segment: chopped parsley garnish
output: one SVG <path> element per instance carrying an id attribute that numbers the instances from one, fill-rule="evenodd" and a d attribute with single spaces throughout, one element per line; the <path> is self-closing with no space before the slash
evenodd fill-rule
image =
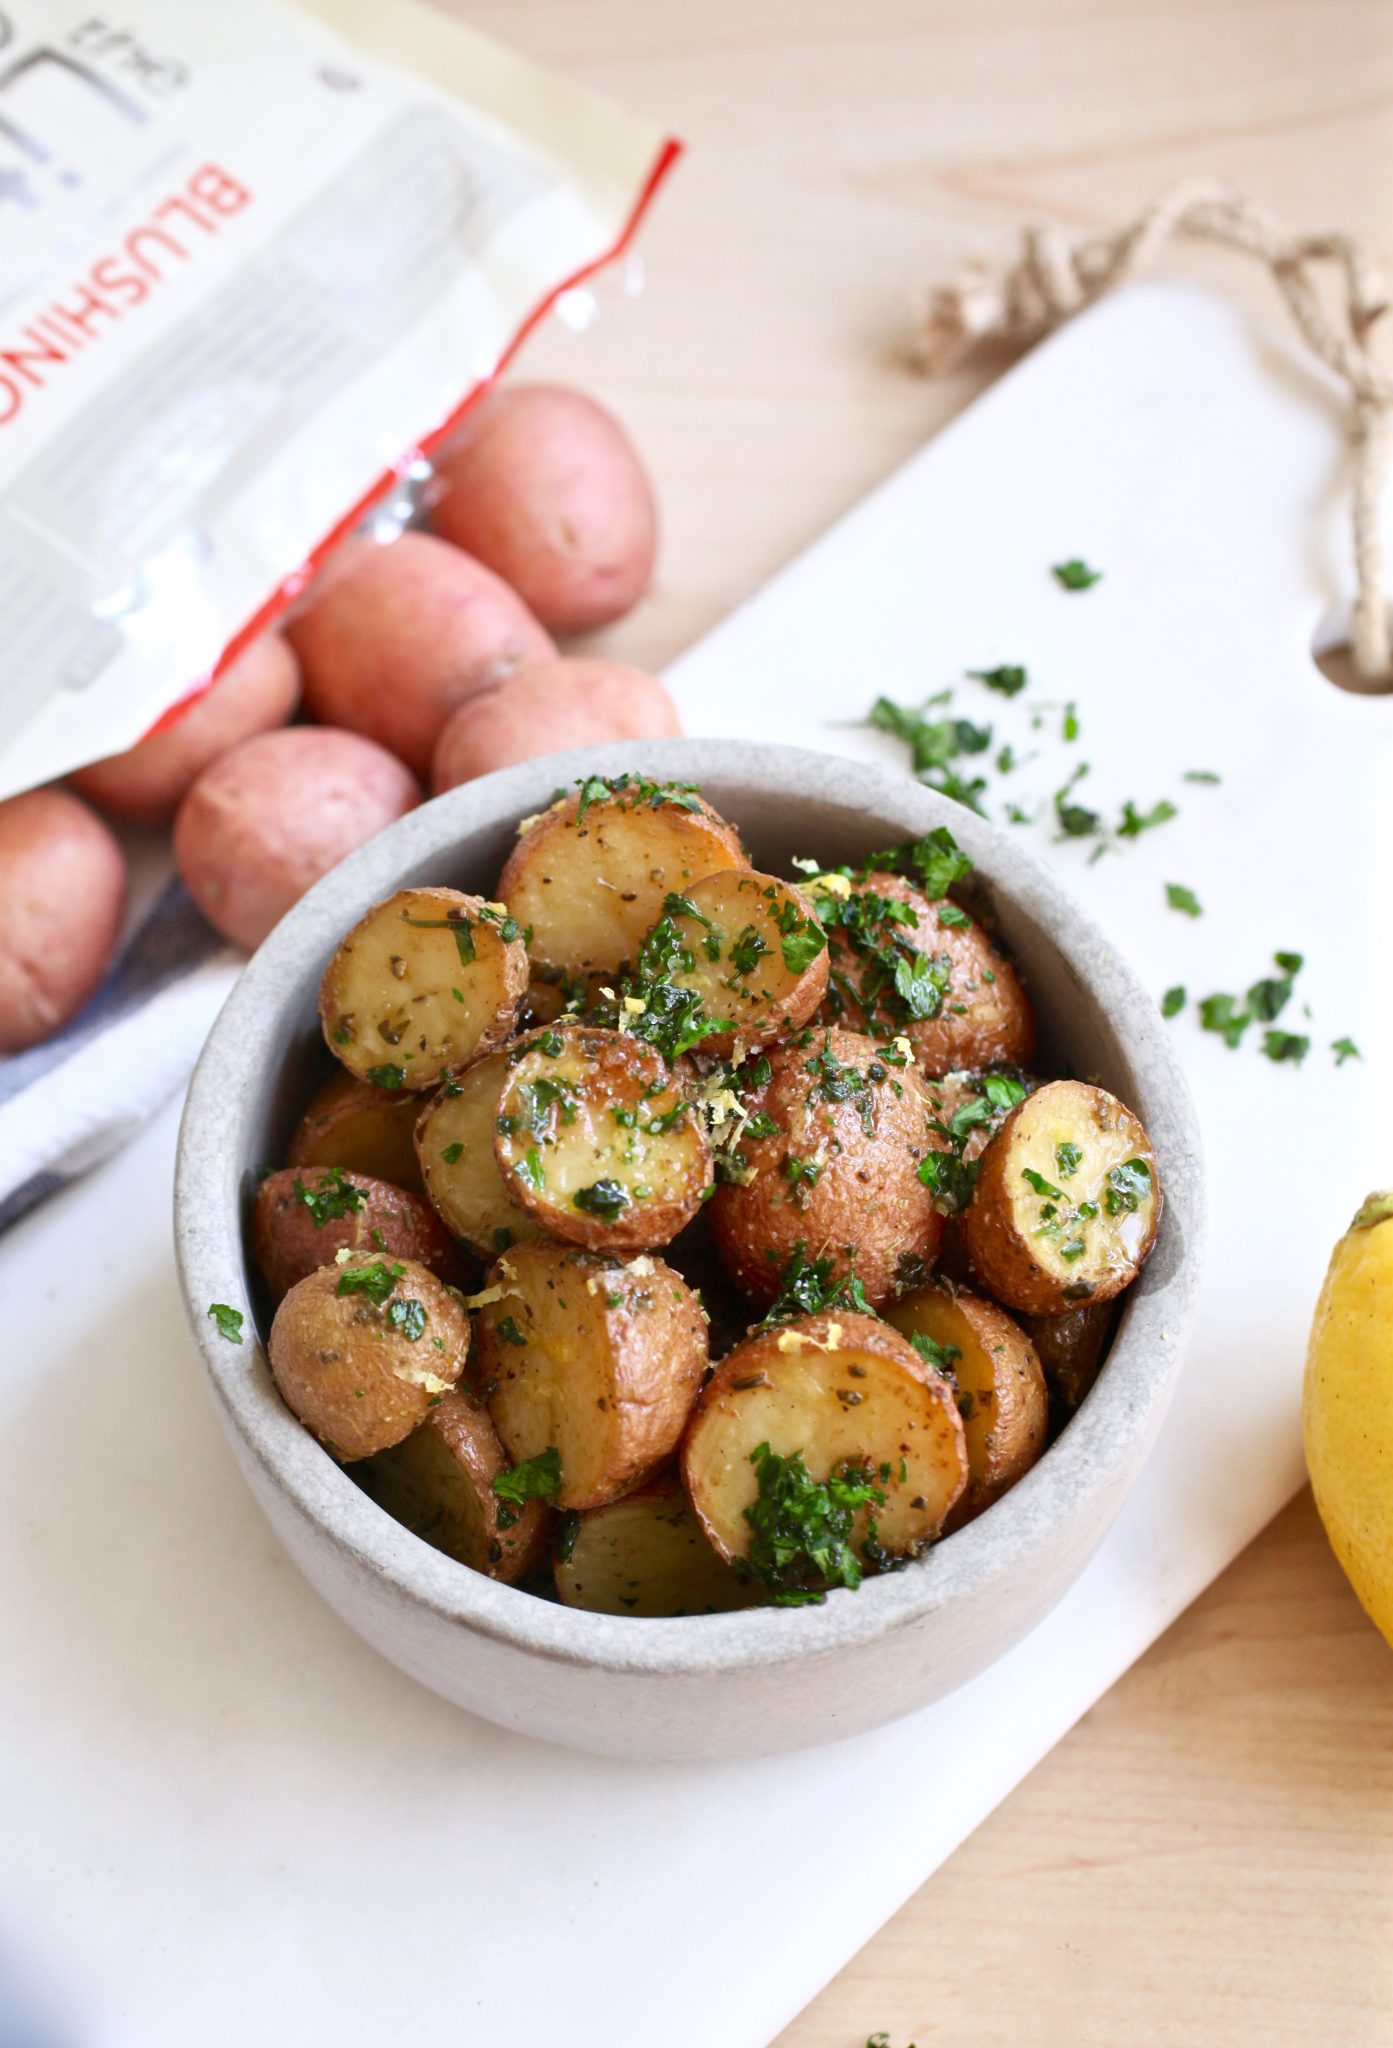
<path id="1" fill-rule="evenodd" d="M 909 1342 L 920 1358 L 936 1372 L 951 1381 L 955 1379 L 954 1367 L 962 1355 L 960 1347 L 950 1344 L 943 1344 L 927 1334 L 913 1332 L 909 1334 Z"/>
<path id="2" fill-rule="evenodd" d="M 1067 591 L 1081 591 L 1090 588 L 1100 580 L 1103 572 L 1092 569 L 1081 558 L 1072 558 L 1052 566 L 1051 572 L 1058 583 Z"/>
<path id="3" fill-rule="evenodd" d="M 1063 1199 L 1061 1190 L 1050 1182 L 1034 1168 L 1022 1168 L 1022 1176 L 1037 1195 L 1056 1200 Z"/>
<path id="4" fill-rule="evenodd" d="M 642 776 L 627 772 L 616 777 L 592 776 L 578 779 L 576 786 L 581 794 L 574 823 L 580 825 L 589 806 L 612 797 L 619 799 L 622 808 L 631 809 L 643 807 L 658 809 L 665 805 L 672 805 L 690 812 L 701 810 L 698 784 L 676 782 L 658 783 Z"/>
<path id="5" fill-rule="evenodd" d="M 1183 780 L 1188 783 L 1200 785 L 1220 785 L 1222 778 L 1217 772 L 1206 770 L 1189 770 L 1184 772 Z"/>
<path id="6" fill-rule="evenodd" d="M 1262 1048 L 1267 1057 L 1274 1062 L 1291 1062 L 1298 1065 L 1303 1061 L 1310 1049 L 1311 1041 L 1308 1035 L 1298 1034 L 1278 1029 L 1269 1029 L 1264 1032 Z"/>
<path id="7" fill-rule="evenodd" d="M 475 962 L 477 955 L 471 921 L 462 913 L 442 918 L 415 918 L 405 914 L 403 921 L 411 926 L 419 928 L 448 930 L 454 935 L 460 966 L 469 966 Z M 515 926 L 513 936 L 518 934 Z"/>
<path id="8" fill-rule="evenodd" d="M 1202 915 L 1202 907 L 1196 894 L 1188 886 L 1176 883 L 1166 883 L 1165 888 L 1166 899 L 1170 908 L 1196 919 Z"/>
<path id="9" fill-rule="evenodd" d="M 826 947 L 825 934 L 813 919 L 803 917 L 795 911 L 796 922 L 783 931 L 780 949 L 785 966 L 790 973 L 801 976 Z"/>
<path id="10" fill-rule="evenodd" d="M 766 1112 L 760 1111 L 747 1118 L 741 1131 L 744 1137 L 756 1139 L 780 1135 L 781 1127 L 775 1119 Z"/>
<path id="11" fill-rule="evenodd" d="M 527 1345 L 528 1340 L 512 1316 L 503 1316 L 495 1326 L 498 1337 L 509 1345 L 521 1348 Z"/>
<path id="12" fill-rule="evenodd" d="M 1109 1216 L 1136 1212 L 1141 1202 L 1151 1193 L 1151 1172 L 1148 1162 L 1139 1158 L 1134 1158 L 1111 1169 L 1104 1195 L 1104 1208 Z"/>
<path id="13" fill-rule="evenodd" d="M 754 971 L 760 959 L 766 956 L 770 950 L 766 942 L 753 925 L 748 925 L 740 932 L 730 946 L 729 957 L 736 978 L 744 978 Z"/>
<path id="14" fill-rule="evenodd" d="M 577 1190 L 571 1199 L 574 1207 L 611 1224 L 631 1204 L 632 1198 L 626 1189 L 615 1179 L 606 1177 L 587 1187 Z"/>
<path id="15" fill-rule="evenodd" d="M 862 1583 L 862 1565 L 849 1541 L 855 1517 L 864 1507 L 884 1505 L 885 1495 L 873 1482 L 869 1469 L 842 1462 L 821 1483 L 811 1478 L 800 1451 L 782 1458 L 764 1441 L 750 1455 L 758 1486 L 757 1498 L 744 1511 L 752 1531 L 751 1547 L 742 1564 L 751 1577 L 772 1590 L 773 1605 L 820 1604 L 830 1587 L 857 1588 Z"/>
<path id="16" fill-rule="evenodd" d="M 385 1090 L 398 1090 L 402 1088 L 406 1079 L 404 1070 L 400 1065 L 388 1062 L 366 1069 L 366 1078 L 372 1085 Z"/>
<path id="17" fill-rule="evenodd" d="M 1067 838 L 1097 836 L 1103 828 L 1100 814 L 1071 800 L 1076 785 L 1090 772 L 1089 763 L 1080 763 L 1062 788 L 1055 792 L 1053 800 L 1056 818 L 1063 836 Z"/>
<path id="18" fill-rule="evenodd" d="M 981 682 L 990 689 L 1008 698 L 1016 697 L 1027 685 L 1028 677 L 1025 667 L 1017 665 L 1004 664 L 985 671 L 966 671 L 969 677 Z"/>
<path id="19" fill-rule="evenodd" d="M 220 1336 L 229 1342 L 241 1344 L 244 1318 L 241 1312 L 223 1303 L 212 1303 L 207 1310 L 208 1317 L 213 1320 Z"/>
<path id="20" fill-rule="evenodd" d="M 1332 1042 L 1331 1049 L 1336 1056 L 1335 1063 L 1337 1067 L 1343 1066 L 1349 1059 L 1363 1059 L 1362 1054 L 1352 1038 L 1345 1036 Z"/>
<path id="21" fill-rule="evenodd" d="M 1221 1035 L 1230 1049 L 1236 1048 L 1252 1020 L 1247 1010 L 1242 1008 L 1235 996 L 1221 992 L 1202 998 L 1199 1007 L 1202 1029 Z"/>
<path id="22" fill-rule="evenodd" d="M 427 1320 L 427 1312 L 419 1299 L 395 1297 L 387 1304 L 386 1323 L 409 1341 L 417 1341 L 425 1331 Z"/>
<path id="23" fill-rule="evenodd" d="M 799 1317 L 834 1309 L 872 1313 L 861 1283 L 854 1273 L 834 1280 L 832 1259 L 824 1257 L 809 1260 L 806 1255 L 806 1242 L 800 1239 L 786 1261 L 780 1280 L 779 1292 L 759 1326 L 765 1328 Z"/>
<path id="24" fill-rule="evenodd" d="M 380 1258 L 359 1266 L 345 1265 L 340 1274 L 334 1293 L 340 1298 L 361 1293 L 375 1306 L 381 1307 L 393 1293 L 397 1280 L 403 1276 L 405 1268 L 399 1263 L 388 1263 Z"/>
<path id="25" fill-rule="evenodd" d="M 1163 1016 L 1167 1018 L 1175 1016 L 1184 1009 L 1187 999 L 1187 991 L 1185 985 L 1173 985 L 1162 995 L 1160 1008 Z"/>
<path id="26" fill-rule="evenodd" d="M 980 796 L 986 785 L 983 776 L 964 780 L 953 765 L 959 758 L 984 753 L 992 743 L 992 728 L 975 725 L 969 720 L 947 716 L 927 719 L 925 713 L 942 705 L 944 695 L 927 699 L 918 709 L 900 705 L 883 695 L 872 705 L 867 722 L 876 729 L 889 733 L 909 747 L 913 772 L 928 786 L 973 810 L 981 811 Z"/>
<path id="27" fill-rule="evenodd" d="M 465 1149 L 462 1142 L 453 1142 L 442 1149 L 441 1157 L 445 1164 L 452 1165 L 458 1162 Z"/>
<path id="28" fill-rule="evenodd" d="M 1070 1178 L 1077 1170 L 1083 1156 L 1081 1148 L 1067 1141 L 1061 1141 L 1055 1147 L 1055 1157 L 1057 1169 L 1062 1179 Z"/>
<path id="29" fill-rule="evenodd" d="M 330 1221 L 338 1220 L 363 1208 L 367 1199 L 364 1191 L 347 1179 L 339 1167 L 329 1167 L 322 1173 L 314 1189 L 307 1189 L 298 1175 L 293 1185 L 293 1196 L 309 1210 L 315 1227 L 320 1228 Z"/>
<path id="30" fill-rule="evenodd" d="M 499 1528 L 506 1529 L 516 1524 L 520 1507 L 533 1500 L 554 1499 L 561 1487 L 560 1453 L 556 1447 L 550 1446 L 531 1458 L 520 1462 L 500 1473 L 492 1482 L 492 1490 L 500 1505 L 496 1516 Z"/>

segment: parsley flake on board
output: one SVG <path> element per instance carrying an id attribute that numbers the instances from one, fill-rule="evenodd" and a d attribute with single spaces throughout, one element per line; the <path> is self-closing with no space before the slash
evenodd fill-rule
<path id="1" fill-rule="evenodd" d="M 1183 984 L 1173 986 L 1165 991 L 1160 1004 L 1162 1015 L 1167 1018 L 1174 1017 L 1184 1009 L 1187 999 L 1187 990 Z"/>
<path id="2" fill-rule="evenodd" d="M 918 708 L 903 706 L 882 695 L 872 706 L 867 721 L 874 728 L 890 734 L 909 747 L 913 772 L 930 788 L 981 813 L 980 797 L 987 784 L 981 775 L 965 780 L 953 764 L 962 757 L 980 755 L 992 745 L 992 729 L 952 716 L 928 718 L 924 714 L 944 703 L 944 695 L 926 700 Z"/>
<path id="3" fill-rule="evenodd" d="M 1088 589 L 1101 580 L 1103 572 L 1092 569 L 1081 558 L 1072 558 L 1052 566 L 1051 572 L 1058 583 L 1067 591 L 1080 591 Z"/>
<path id="4" fill-rule="evenodd" d="M 1182 779 L 1188 783 L 1199 785 L 1219 785 L 1223 779 L 1217 772 L 1206 770 L 1189 770 L 1184 772 Z"/>
<path id="5" fill-rule="evenodd" d="M 988 688 L 1008 698 L 1013 698 L 1027 687 L 1028 678 L 1027 669 L 1018 665 L 1004 664 L 985 671 L 966 670 L 967 677 L 980 681 Z"/>
<path id="6" fill-rule="evenodd" d="M 1264 1032 L 1262 1049 L 1268 1058 L 1275 1062 L 1291 1062 L 1300 1066 L 1310 1049 L 1311 1041 L 1307 1035 L 1293 1033 L 1279 1029 L 1269 1029 Z"/>
<path id="7" fill-rule="evenodd" d="M 208 1317 L 214 1321 L 219 1335 L 229 1342 L 241 1344 L 244 1318 L 242 1313 L 224 1303 L 212 1303 L 207 1310 Z"/>
<path id="8" fill-rule="evenodd" d="M 1192 918 L 1199 918 L 1202 914 L 1202 907 L 1196 894 L 1186 885 L 1175 883 L 1167 883 L 1164 888 L 1169 907 Z"/>
<path id="9" fill-rule="evenodd" d="M 1162 798 L 1155 803 L 1147 813 L 1139 812 L 1131 799 L 1125 801 L 1116 833 L 1117 837 L 1127 839 L 1139 837 L 1142 832 L 1158 827 L 1179 815 L 1177 806 L 1168 799 Z"/>
<path id="10" fill-rule="evenodd" d="M 328 1167 L 320 1176 L 314 1188 L 308 1190 L 298 1175 L 293 1185 L 293 1196 L 308 1209 L 315 1227 L 322 1228 L 326 1223 L 341 1219 L 362 1209 L 366 1201 L 365 1192 L 345 1177 L 340 1167 Z"/>
<path id="11" fill-rule="evenodd" d="M 1331 1043 L 1331 1049 L 1335 1056 L 1336 1067 L 1342 1066 L 1350 1059 L 1363 1059 L 1362 1054 L 1352 1038 L 1345 1036 Z"/>
<path id="12" fill-rule="evenodd" d="M 841 1462 L 824 1481 L 814 1481 L 799 1450 L 787 1458 L 774 1453 L 766 1440 L 749 1455 L 757 1479 L 758 1497 L 743 1511 L 752 1531 L 752 1545 L 742 1564 L 750 1576 L 771 1590 L 774 1605 L 819 1604 L 833 1587 L 858 1588 L 863 1580 L 862 1565 L 849 1541 L 855 1517 L 864 1507 L 884 1505 L 885 1496 L 866 1467 Z"/>

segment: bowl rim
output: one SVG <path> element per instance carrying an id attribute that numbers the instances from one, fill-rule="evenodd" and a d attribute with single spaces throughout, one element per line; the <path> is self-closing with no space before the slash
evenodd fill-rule
<path id="1" fill-rule="evenodd" d="M 1098 926 L 1040 861 L 989 822 L 894 769 L 780 744 L 729 739 L 672 739 L 576 749 L 494 772 L 424 803 L 348 856 L 296 904 L 247 963 L 212 1028 L 191 1080 L 180 1130 L 174 1192 L 175 1248 L 185 1311 L 222 1418 L 277 1493 L 370 1577 L 445 1621 L 550 1662 L 620 1673 L 692 1678 L 818 1658 L 883 1637 L 986 1592 L 1068 1525 L 1083 1493 L 1109 1493 L 1158 1427 L 1183 1363 L 1188 1323 L 1201 1278 L 1205 1217 L 1202 1147 L 1194 1103 L 1156 1002 Z M 1138 1109 L 1160 1164 L 1165 1206 L 1156 1251 L 1131 1289 L 1102 1374 L 1088 1398 L 1031 1471 L 986 1513 L 903 1569 L 816 1605 L 665 1619 L 592 1614 L 506 1587 L 433 1549 L 378 1507 L 296 1420 L 275 1391 L 260 1339 L 237 1346 L 220 1339 L 206 1312 L 210 1302 L 251 1303 L 242 1227 L 245 1124 L 263 1066 L 278 1056 L 280 1010 L 311 964 L 324 961 L 354 919 L 424 862 L 449 859 L 466 836 L 516 823 L 580 776 L 638 770 L 657 779 L 747 787 L 749 798 L 801 789 L 851 810 L 896 816 L 907 839 L 946 823 L 990 889 L 1066 957 L 1117 1036 L 1142 1086 Z M 739 826 L 741 798 L 721 795 Z"/>

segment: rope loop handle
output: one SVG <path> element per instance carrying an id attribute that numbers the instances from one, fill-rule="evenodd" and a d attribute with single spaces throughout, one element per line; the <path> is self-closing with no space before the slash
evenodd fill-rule
<path id="1" fill-rule="evenodd" d="M 1249 196 L 1217 180 L 1188 180 L 1165 192 L 1129 225 L 1112 233 L 1071 236 L 1048 222 L 1026 227 L 1018 261 L 1002 274 L 977 265 L 930 294 L 920 313 L 913 351 L 917 366 L 930 375 L 949 369 L 986 341 L 1025 347 L 1110 290 L 1148 270 L 1171 239 L 1208 243 L 1244 254 L 1267 267 L 1308 347 L 1345 386 L 1350 400 L 1353 449 L 1353 547 L 1357 585 L 1352 638 L 1355 664 L 1366 677 L 1387 677 L 1393 670 L 1380 517 L 1381 502 L 1393 451 L 1393 372 L 1382 349 L 1388 330 L 1389 288 L 1368 251 L 1356 239 L 1338 232 L 1287 238 Z M 1316 281 L 1321 269 L 1334 269 L 1340 293 L 1336 309 L 1329 310 Z"/>

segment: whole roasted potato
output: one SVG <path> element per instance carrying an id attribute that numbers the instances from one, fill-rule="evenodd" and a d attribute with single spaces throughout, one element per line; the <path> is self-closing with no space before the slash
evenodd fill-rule
<path id="1" fill-rule="evenodd" d="M 855 1276 L 872 1307 L 884 1302 L 905 1267 L 931 1267 L 942 1228 L 932 1193 L 920 1173 L 931 1147 L 926 1086 L 903 1048 L 879 1046 L 867 1036 L 840 1029 L 813 1027 L 740 1068 L 742 1119 L 718 1157 L 719 1186 L 708 1210 L 713 1241 L 733 1281 L 761 1306 L 776 1297 L 782 1272 L 795 1252 L 807 1245 L 828 1258 L 837 1277 Z"/>
<path id="2" fill-rule="evenodd" d="M 142 822 L 158 822 L 171 817 L 199 774 L 214 760 L 247 737 L 285 725 L 295 710 L 299 696 L 299 669 L 289 643 L 278 633 L 268 632 L 257 637 L 185 711 L 128 749 L 75 771 L 69 779 L 78 792 L 111 813 Z"/>
<path id="3" fill-rule="evenodd" d="M 300 1280 L 334 1261 L 340 1249 L 413 1261 L 426 1266 L 442 1280 L 457 1284 L 464 1276 L 459 1248 L 425 1198 L 379 1180 L 329 1167 L 313 1172 L 290 1168 L 267 1175 L 256 1190 L 248 1230 L 253 1255 L 274 1301 L 278 1301 Z"/>
<path id="4" fill-rule="evenodd" d="M 434 1404 L 451 1389 L 464 1369 L 470 1346 L 470 1320 L 458 1297 L 423 1265 L 377 1255 L 319 1269 L 293 1286 L 276 1309 L 267 1350 L 278 1391 L 296 1416 L 342 1463 L 368 1457 L 397 1443 L 427 1419 Z"/>
<path id="5" fill-rule="evenodd" d="M 409 1090 L 386 1090 L 340 1069 L 317 1090 L 296 1126 L 287 1149 L 287 1165 L 294 1167 L 340 1168 L 380 1180 L 419 1194 L 423 1186 L 413 1140 L 414 1128 L 422 1106 L 419 1094 Z"/>
<path id="6" fill-rule="evenodd" d="M 947 898 L 935 902 L 902 875 L 874 869 L 850 885 L 840 876 L 816 878 L 810 885 L 814 906 L 827 931 L 832 958 L 824 1018 L 881 1036 L 907 1035 L 923 1072 L 928 1076 L 1004 1063 L 1029 1066 L 1034 1050 L 1034 1021 L 1023 986 L 1013 967 L 969 913 Z"/>
<path id="7" fill-rule="evenodd" d="M 669 693 L 656 678 L 608 659 L 559 658 L 532 664 L 478 691 L 454 711 L 440 734 L 433 757 L 432 784 L 436 794 L 494 770 L 549 753 L 602 742 L 665 737 L 680 734 L 681 724 Z"/>
<path id="8" fill-rule="evenodd" d="M 578 1025 L 545 1027 L 516 1042 L 507 1055 L 509 1070 L 496 1106 L 494 1149 L 505 1190 L 542 1231 L 564 1241 L 616 1253 L 664 1245 L 689 1223 L 712 1188 L 710 1146 L 690 1101 L 659 1053 L 627 1033 Z"/>
<path id="9" fill-rule="evenodd" d="M 497 1262 L 479 1302 L 474 1377 L 510 1458 L 548 1474 L 547 1496 L 563 1509 L 594 1509 L 618 1498 L 666 1462 L 676 1448 L 708 1364 L 706 1326 L 698 1300 L 671 1267 L 647 1253 L 626 1262 L 551 1243 L 538 1242 L 516 1246 Z"/>
<path id="10" fill-rule="evenodd" d="M 36 789 L 0 803 L 0 1053 L 18 1052 L 51 1036 L 79 1011 L 103 978 L 119 937 L 126 892 L 126 869 L 121 849 L 104 822 L 78 798 L 59 788 Z"/>
<path id="11" fill-rule="evenodd" d="M 354 1476 L 380 1506 L 425 1542 L 472 1569 L 510 1585 L 539 1569 L 545 1560 L 552 1515 L 543 1501 L 533 1498 L 514 1505 L 495 1490 L 497 1481 L 505 1481 L 509 1463 L 486 1411 L 473 1396 L 456 1390 L 442 1395 L 421 1426 L 396 1445 L 360 1463 Z"/>
<path id="12" fill-rule="evenodd" d="M 527 957 L 520 928 L 503 907 L 450 888 L 401 889 L 367 912 L 340 943 L 322 979 L 319 1002 L 322 1030 L 330 1050 L 359 1078 L 390 1090 L 435 1088 L 445 1074 L 491 1052 L 510 1035 L 527 985 Z"/>
<path id="13" fill-rule="evenodd" d="M 221 934 L 248 950 L 254 949 L 301 896 L 348 853 L 416 805 L 420 791 L 408 772 L 394 756 L 354 733 L 298 726 L 253 735 L 219 756 L 198 777 L 181 802 L 174 824 L 174 851 L 179 873 L 200 911 Z"/>
<path id="14" fill-rule="evenodd" d="M 948 1528 L 963 1526 L 1008 1490 L 1036 1462 L 1046 1446 L 1048 1431 L 1048 1395 L 1039 1359 L 1024 1331 L 994 1304 L 964 1288 L 936 1285 L 915 1290 L 886 1306 L 886 1317 L 910 1342 L 927 1364 L 950 1379 L 964 1427 L 970 1482 L 949 1516 Z"/>
<path id="15" fill-rule="evenodd" d="M 718 870 L 748 867 L 737 833 L 691 787 L 657 783 L 634 774 L 607 779 L 593 778 L 525 824 L 500 876 L 497 893 L 519 922 L 532 930 L 527 952 L 536 969 L 555 976 L 612 975 L 635 958 L 641 940 L 662 915 L 665 899 Z"/>
<path id="16" fill-rule="evenodd" d="M 975 1189 L 963 1217 L 964 1240 L 972 1266 L 988 1292 L 1006 1307 L 1036 1315 L 1058 1315 L 1083 1302 L 1106 1302 L 1134 1281 L 1154 1242 L 1163 1201 L 1155 1161 L 1145 1130 L 1131 1111 L 1106 1091 L 1075 1080 L 1045 1083 L 1009 1114 L 981 1156 Z"/>
<path id="17" fill-rule="evenodd" d="M 529 663 L 551 659 L 555 645 L 518 595 L 485 566 L 431 535 L 408 530 L 386 546 L 364 537 L 346 542 L 310 589 L 286 630 L 301 664 L 306 709 L 319 721 L 358 733 L 390 750 L 422 781 L 429 777 L 434 747 L 450 714 L 470 696 Z"/>
<path id="18" fill-rule="evenodd" d="M 760 1595 L 710 1546 L 675 1472 L 659 1475 L 611 1504 L 582 1514 L 555 1558 L 553 1572 L 557 1593 L 563 1604 L 596 1612 L 650 1616 L 681 1616 L 726 1611 L 752 1604 Z"/>
<path id="19" fill-rule="evenodd" d="M 681 1450 L 683 1481 L 707 1537 L 723 1558 L 740 1562 L 783 1601 L 816 1597 L 830 1584 L 856 1586 L 863 1568 L 911 1555 L 936 1537 L 969 1478 L 964 1431 L 951 1387 L 900 1334 L 878 1318 L 836 1311 L 757 1331 L 722 1360 L 699 1398 Z"/>
<path id="20" fill-rule="evenodd" d="M 585 631 L 618 618 L 635 604 L 651 577 L 657 544 L 657 512 L 647 475 L 623 429 L 606 409 L 579 391 L 548 384 L 507 384 L 494 390 L 470 410 L 459 432 L 436 460 L 437 479 L 431 517 L 435 530 L 503 577 L 551 631 L 563 634 Z"/>

